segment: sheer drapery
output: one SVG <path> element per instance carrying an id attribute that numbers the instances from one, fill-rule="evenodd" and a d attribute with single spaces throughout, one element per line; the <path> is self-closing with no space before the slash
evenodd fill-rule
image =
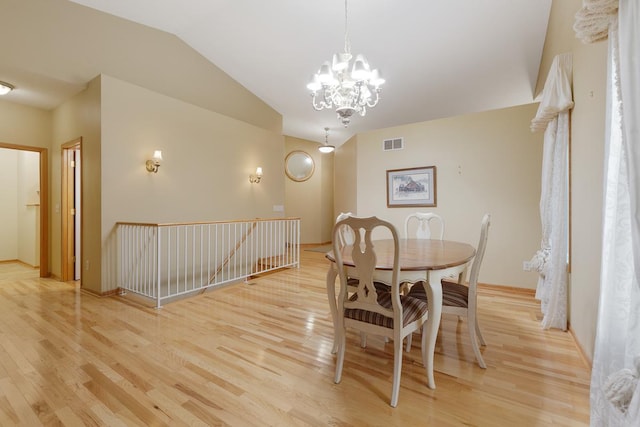
<path id="1" fill-rule="evenodd" d="M 640 139 L 638 128 L 640 121 L 640 66 L 637 62 L 637 55 L 640 50 L 640 7 L 637 0 L 620 0 L 617 16 L 605 18 L 609 21 L 609 51 L 604 183 L 602 252 L 599 307 L 591 385 L 591 425 L 601 427 L 640 426 L 640 269 L 638 265 L 640 256 L 638 243 L 640 214 L 638 203 L 640 187 Z"/>
<path id="2" fill-rule="evenodd" d="M 541 301 L 541 308 L 543 315 L 542 325 L 543 329 L 556 328 L 567 330 L 567 270 L 568 248 L 568 158 L 569 132 L 569 111 L 573 106 L 571 86 L 572 58 L 570 54 L 561 54 L 554 57 L 542 94 L 542 99 L 535 118 L 531 122 L 531 131 L 545 130 L 544 138 L 540 211 L 542 230 L 541 248 L 533 257 L 530 264 L 540 275 L 535 297 Z"/>
<path id="3" fill-rule="evenodd" d="M 602 40 L 606 40 L 608 36 L 610 21 L 616 16 L 618 8 L 618 0 L 583 0 L 583 6 L 576 14 L 574 26 L 576 37 L 585 43 L 591 43 Z"/>

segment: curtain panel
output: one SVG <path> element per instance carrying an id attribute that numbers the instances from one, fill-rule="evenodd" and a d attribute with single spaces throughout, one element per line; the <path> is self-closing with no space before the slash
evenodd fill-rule
<path id="1" fill-rule="evenodd" d="M 640 65 L 637 60 L 640 49 L 640 7 L 637 0 L 603 1 L 584 2 L 584 7 L 576 16 L 576 33 L 585 43 L 608 38 L 609 48 L 605 148 L 602 249 L 599 305 L 591 384 L 591 425 L 599 427 L 640 427 L 640 241 L 639 237 L 640 209 L 640 137 L 638 128 L 640 121 Z M 608 34 L 603 37 L 601 33 L 604 25 Z M 585 31 L 589 26 L 593 33 Z M 584 22 L 584 16 L 591 17 Z"/>
<path id="2" fill-rule="evenodd" d="M 567 289 L 568 275 L 567 271 L 568 251 L 568 159 L 569 133 L 569 111 L 573 106 L 571 83 L 572 77 L 572 54 L 565 53 L 555 56 L 545 83 L 537 113 L 531 124 L 531 131 L 544 131 L 544 137 L 540 210 L 542 230 L 541 247 L 530 261 L 531 269 L 538 271 L 540 275 L 535 297 L 540 300 L 543 315 L 542 325 L 544 329 L 555 328 L 567 330 Z"/>

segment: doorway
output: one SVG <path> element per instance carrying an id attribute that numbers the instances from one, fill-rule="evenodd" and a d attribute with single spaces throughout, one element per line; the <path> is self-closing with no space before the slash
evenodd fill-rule
<path id="1" fill-rule="evenodd" d="M 81 279 L 81 273 L 82 247 L 81 243 L 82 217 L 82 184 L 81 180 L 82 156 L 81 148 L 82 137 L 62 145 L 62 195 L 61 199 L 62 223 L 61 239 L 62 243 L 62 281 L 76 281 Z"/>
<path id="2" fill-rule="evenodd" d="M 49 217 L 49 197 L 48 166 L 48 150 L 45 148 L 20 145 L 0 142 L 0 148 L 32 152 L 38 153 L 39 157 L 39 176 L 38 180 L 39 184 L 39 229 L 39 277 L 49 277 Z"/>

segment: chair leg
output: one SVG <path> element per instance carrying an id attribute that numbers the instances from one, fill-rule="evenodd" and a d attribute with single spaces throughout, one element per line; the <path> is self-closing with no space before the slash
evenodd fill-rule
<path id="1" fill-rule="evenodd" d="M 390 404 L 393 408 L 397 406 L 401 373 L 403 353 L 403 340 L 394 340 L 394 365 L 393 380 L 391 400 Z"/>
<path id="2" fill-rule="evenodd" d="M 481 354 L 478 343 L 478 339 L 476 336 L 476 332 L 477 322 L 475 317 L 472 313 L 468 313 L 470 314 L 467 320 L 467 324 L 472 347 L 478 363 L 481 368 L 486 369 L 486 365 Z"/>
<path id="3" fill-rule="evenodd" d="M 360 335 L 361 348 L 366 348 L 367 344 L 367 336 L 365 332 L 361 332 Z"/>
<path id="4" fill-rule="evenodd" d="M 427 375 L 427 384 L 430 389 L 435 389 L 435 383 L 433 369 L 433 354 L 427 354 L 426 348 L 427 346 L 427 336 L 426 325 L 424 325 L 422 329 L 421 349 L 423 362 Z"/>
<path id="5" fill-rule="evenodd" d="M 337 355 L 336 368 L 334 380 L 334 383 L 338 384 L 341 380 L 342 371 L 343 367 L 345 351 L 346 339 L 346 334 L 343 328 L 339 333 L 340 334 L 336 338 L 338 348 L 337 349 Z"/>
<path id="6" fill-rule="evenodd" d="M 406 338 L 406 352 L 409 352 L 411 348 L 412 344 L 412 335 L 414 334 L 409 334 Z"/>
<path id="7" fill-rule="evenodd" d="M 482 335 L 478 320 L 476 315 L 475 325 L 476 333 L 480 342 L 480 343 L 482 346 L 486 346 L 486 343 Z"/>
<path id="8" fill-rule="evenodd" d="M 335 290 L 335 283 L 338 273 L 334 264 L 332 264 L 327 274 L 326 281 L 328 300 L 329 305 L 334 327 L 334 336 L 332 348 L 331 353 L 334 354 L 337 352 L 338 342 L 338 321 L 337 304 Z"/>

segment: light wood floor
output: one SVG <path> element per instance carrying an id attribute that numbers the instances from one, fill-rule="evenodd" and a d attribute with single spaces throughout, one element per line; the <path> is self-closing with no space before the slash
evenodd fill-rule
<path id="1" fill-rule="evenodd" d="M 488 367 L 485 371 L 476 365 L 464 322 L 444 315 L 436 349 L 435 368 L 436 390 L 428 390 L 417 338 L 410 354 L 405 352 L 398 408 L 389 407 L 393 358 L 392 344 L 370 337 L 367 349 L 360 348 L 358 336 L 349 334 L 342 383 L 333 384 L 335 356 L 331 354 L 332 326 L 326 298 L 324 278 L 328 263 L 320 252 L 302 251 L 302 268 L 284 271 L 169 304 L 158 310 L 136 304 L 126 297 L 99 298 L 81 291 L 76 285 L 36 277 L 38 272 L 17 264 L 0 264 L 0 426 L 95 425 L 364 426 L 586 426 L 589 420 L 589 374 L 569 333 L 540 330 L 538 305 L 531 296 L 484 289 L 480 291 L 480 320 L 488 346 L 482 351 Z"/>

